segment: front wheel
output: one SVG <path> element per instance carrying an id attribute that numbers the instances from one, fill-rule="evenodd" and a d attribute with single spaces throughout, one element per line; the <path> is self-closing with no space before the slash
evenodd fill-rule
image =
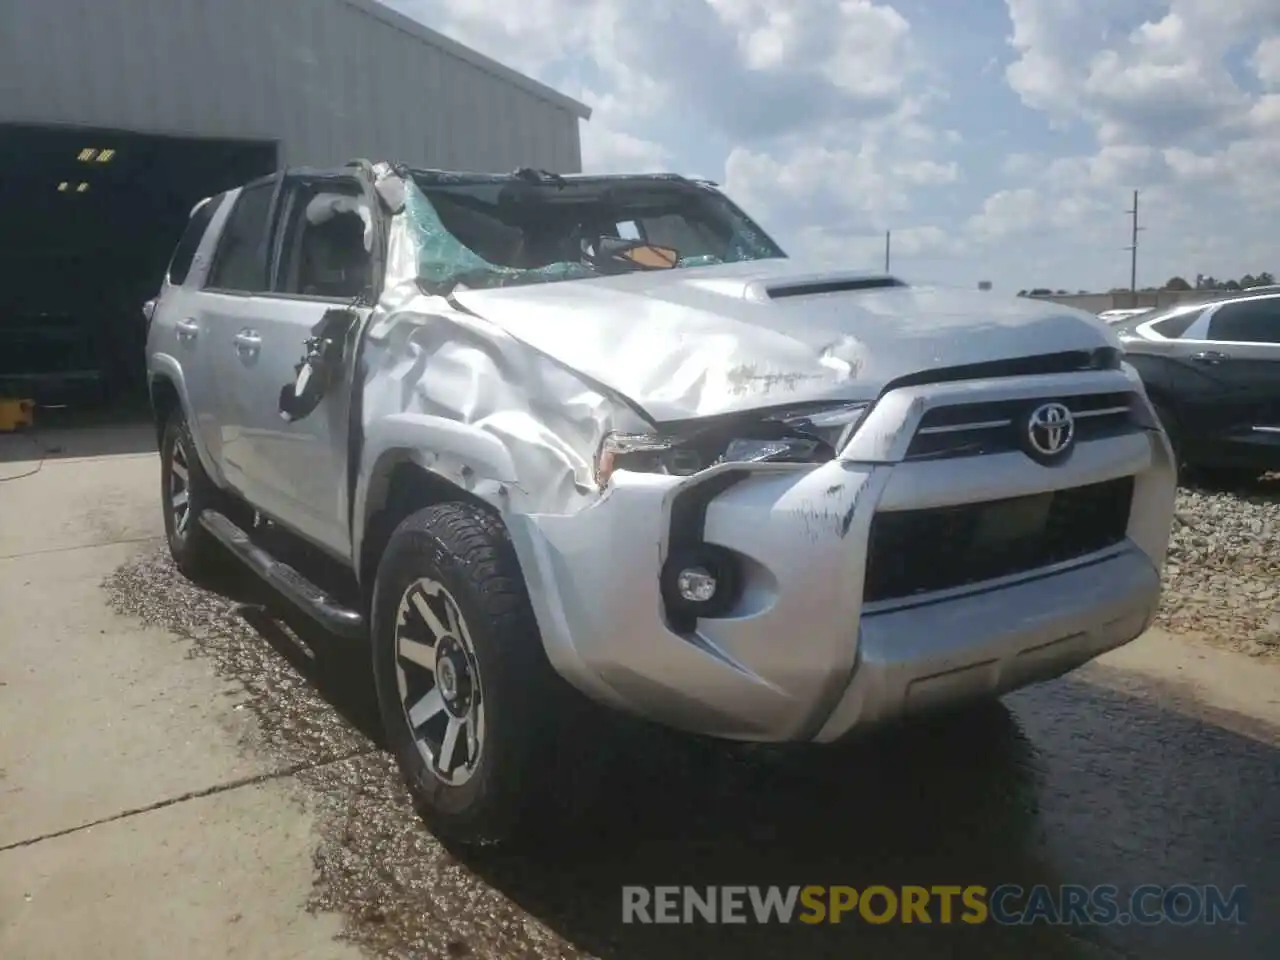
<path id="1" fill-rule="evenodd" d="M 372 607 L 373 664 L 378 701 L 388 740 L 422 817 L 443 837 L 464 844 L 496 843 L 513 838 L 545 782 L 560 692 L 545 654 L 513 547 L 499 519 L 481 507 L 456 501 L 425 508 L 402 522 L 391 537 L 377 570 Z"/>
<path id="2" fill-rule="evenodd" d="M 1263 473 L 1262 469 L 1242 467 L 1229 467 L 1195 466 L 1194 479 L 1210 489 L 1229 491 L 1248 486 L 1256 482 Z"/>

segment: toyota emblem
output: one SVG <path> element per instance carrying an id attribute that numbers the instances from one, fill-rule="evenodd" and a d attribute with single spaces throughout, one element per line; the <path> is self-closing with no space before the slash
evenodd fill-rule
<path id="1" fill-rule="evenodd" d="M 1075 438 L 1075 428 L 1074 417 L 1070 409 L 1061 403 L 1053 402 L 1041 405 L 1032 411 L 1026 423 L 1025 437 L 1028 451 L 1034 458 L 1043 462 L 1054 461 L 1064 458 L 1072 449 Z"/>

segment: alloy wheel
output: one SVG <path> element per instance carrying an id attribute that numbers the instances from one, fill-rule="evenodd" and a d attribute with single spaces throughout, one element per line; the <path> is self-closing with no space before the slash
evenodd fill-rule
<path id="1" fill-rule="evenodd" d="M 174 445 L 171 458 L 169 480 L 169 504 L 172 517 L 174 534 L 180 540 L 185 538 L 191 517 L 189 467 L 184 444 L 179 440 Z"/>
<path id="2" fill-rule="evenodd" d="M 483 691 L 476 655 L 468 629 L 457 602 L 442 584 L 429 578 L 420 578 L 407 587 L 398 606 L 396 622 L 396 677 L 404 715 L 421 756 L 433 775 L 449 786 L 460 786 L 471 779 L 478 767 L 483 749 L 485 716 Z"/>

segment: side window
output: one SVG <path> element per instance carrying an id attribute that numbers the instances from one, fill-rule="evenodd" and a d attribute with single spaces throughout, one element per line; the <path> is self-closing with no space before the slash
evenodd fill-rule
<path id="1" fill-rule="evenodd" d="M 1184 335 L 1202 314 L 1203 310 L 1189 310 L 1153 323 L 1151 328 L 1167 339 L 1176 339 Z"/>
<path id="2" fill-rule="evenodd" d="M 240 194 L 223 230 L 214 259 L 213 268 L 206 284 L 207 288 L 247 292 L 263 292 L 266 288 L 266 263 L 262 253 L 262 240 L 266 229 L 274 185 L 274 181 L 249 186 Z"/>
<path id="3" fill-rule="evenodd" d="M 185 283 L 196 254 L 207 229 L 223 200 L 223 196 L 219 195 L 203 203 L 193 212 L 183 233 L 176 246 L 170 262 L 167 275 L 169 283 L 180 286 Z"/>
<path id="4" fill-rule="evenodd" d="M 1215 341 L 1265 343 L 1280 343 L 1280 299 L 1268 298 L 1225 305 L 1216 311 L 1210 320 L 1208 338 Z"/>
<path id="5" fill-rule="evenodd" d="M 370 246 L 373 226 L 372 215 L 355 181 L 327 181 L 319 184 L 300 184 L 292 193 L 286 229 L 282 239 L 276 293 L 348 300 L 373 293 L 374 281 Z"/>

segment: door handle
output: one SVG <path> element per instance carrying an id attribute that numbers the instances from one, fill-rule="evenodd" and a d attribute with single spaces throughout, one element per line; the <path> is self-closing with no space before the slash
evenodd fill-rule
<path id="1" fill-rule="evenodd" d="M 1211 365 L 1220 363 L 1225 360 L 1230 359 L 1230 355 L 1217 351 L 1204 351 L 1191 355 L 1190 359 L 1197 362 Z"/>
<path id="2" fill-rule="evenodd" d="M 244 356 L 251 356 L 257 353 L 261 344 L 261 337 L 257 332 L 249 329 L 246 329 L 239 332 L 234 338 L 237 352 Z"/>
<path id="3" fill-rule="evenodd" d="M 175 323 L 177 337 L 180 341 L 189 342 L 195 340 L 199 331 L 199 325 L 196 320 L 189 318 L 184 318 Z"/>

